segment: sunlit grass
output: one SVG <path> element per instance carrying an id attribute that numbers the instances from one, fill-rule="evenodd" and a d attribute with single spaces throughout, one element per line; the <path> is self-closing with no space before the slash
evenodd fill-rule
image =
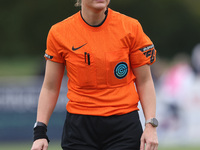
<path id="1" fill-rule="evenodd" d="M 39 58 L 24 57 L 18 58 L 20 57 L 15 57 L 13 58 L 0 58 L 0 76 L 7 76 L 5 77 L 12 76 L 26 76 L 38 74 L 42 69 L 43 67 L 44 69 L 44 64 L 43 57 Z"/>
<path id="2" fill-rule="evenodd" d="M 30 150 L 32 146 L 32 143 L 30 142 L 18 142 L 20 143 L 16 142 L 10 142 L 12 143 L 5 142 L 7 143 L 0 143 L 0 149 L 3 150 Z M 58 142 L 50 142 L 48 149 L 49 150 L 62 150 L 60 146 L 60 143 Z"/>
<path id="3" fill-rule="evenodd" d="M 13 142 L 9 143 L 8 142 L 4 143 L 0 143 L 0 146 L 1 150 L 30 150 L 32 145 L 32 143 L 30 142 Z M 168 146 L 170 147 L 159 146 L 158 150 L 198 150 L 200 149 L 200 145 L 199 147 L 195 146 L 197 147 L 189 146 Z M 60 142 L 50 142 L 48 150 L 62 150 L 60 146 Z"/>

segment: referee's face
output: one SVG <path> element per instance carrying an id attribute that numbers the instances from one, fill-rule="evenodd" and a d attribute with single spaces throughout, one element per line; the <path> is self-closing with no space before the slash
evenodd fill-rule
<path id="1" fill-rule="evenodd" d="M 85 7 L 91 9 L 99 11 L 98 10 L 106 9 L 110 1 L 111 0 L 82 0 L 82 7 Z"/>

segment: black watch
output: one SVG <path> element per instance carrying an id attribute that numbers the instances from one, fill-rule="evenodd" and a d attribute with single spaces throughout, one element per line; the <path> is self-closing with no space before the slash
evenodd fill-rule
<path id="1" fill-rule="evenodd" d="M 157 127 L 158 125 L 158 120 L 155 118 L 151 118 L 153 119 L 150 119 L 146 121 L 145 120 L 145 125 L 149 123 L 154 127 Z"/>
<path id="2" fill-rule="evenodd" d="M 47 128 L 46 124 L 45 124 L 41 122 L 37 122 L 34 124 L 34 128 L 35 128 L 39 126 L 45 127 L 47 130 Z"/>

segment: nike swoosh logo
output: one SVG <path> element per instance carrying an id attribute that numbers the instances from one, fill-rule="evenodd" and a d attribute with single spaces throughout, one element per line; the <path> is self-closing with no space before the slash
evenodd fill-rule
<path id="1" fill-rule="evenodd" d="M 81 46 L 76 48 L 75 49 L 73 45 L 72 49 L 74 51 L 75 51 L 81 48 L 87 44 L 88 43 L 86 43 Z"/>

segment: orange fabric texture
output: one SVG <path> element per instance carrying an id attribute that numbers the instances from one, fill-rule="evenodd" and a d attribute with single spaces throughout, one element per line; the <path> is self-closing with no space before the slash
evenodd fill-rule
<path id="1" fill-rule="evenodd" d="M 67 111 L 71 113 L 77 114 L 101 116 L 120 115 L 125 114 L 138 109 L 137 106 L 139 101 L 139 97 L 136 91 L 134 82 L 135 78 L 134 74 L 132 73 L 132 69 L 146 64 L 151 64 L 155 62 L 156 51 L 152 42 L 143 31 L 140 23 L 136 20 L 109 9 L 107 17 L 103 24 L 98 27 L 93 27 L 84 22 L 79 12 L 68 18 L 56 24 L 50 29 L 47 41 L 47 46 L 45 58 L 55 62 L 62 63 L 66 65 L 68 79 L 68 90 L 67 97 L 70 99 L 66 106 Z"/>

